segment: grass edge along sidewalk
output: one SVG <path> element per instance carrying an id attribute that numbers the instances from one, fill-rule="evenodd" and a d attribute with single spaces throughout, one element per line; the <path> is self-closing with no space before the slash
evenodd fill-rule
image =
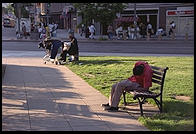
<path id="1" fill-rule="evenodd" d="M 112 84 L 113 84 L 123 79 L 125 79 L 132 75 L 132 68 L 136 61 L 143 60 L 141 61 L 146 61 L 151 65 L 163 67 L 167 66 L 169 69 L 166 75 L 166 77 L 163 94 L 163 114 L 155 114 L 151 117 L 139 117 L 139 121 L 145 126 L 149 129 L 153 131 L 194 131 L 194 89 L 193 85 L 194 79 L 194 61 L 193 57 L 115 57 L 109 56 L 97 57 L 91 56 L 93 57 L 80 57 L 80 62 L 83 64 L 75 64 L 73 63 L 66 65 L 67 67 L 86 81 L 90 85 L 101 92 L 104 96 L 108 97 L 110 93 Z M 191 98 L 191 99 L 187 101 L 177 99 L 176 100 L 177 96 L 187 96 Z M 128 102 L 134 102 L 131 96 L 127 96 Z M 149 104 L 154 102 L 149 100 Z M 122 98 L 121 100 L 121 106 L 122 104 Z"/>

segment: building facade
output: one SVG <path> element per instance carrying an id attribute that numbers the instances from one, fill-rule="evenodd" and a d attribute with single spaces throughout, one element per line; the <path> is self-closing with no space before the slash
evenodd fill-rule
<path id="1" fill-rule="evenodd" d="M 152 24 L 154 32 L 155 31 L 156 32 L 159 27 L 161 27 L 168 33 L 171 20 L 172 21 L 174 21 L 176 25 L 176 35 L 180 35 L 178 36 L 184 35 L 186 31 L 185 28 L 188 28 L 189 32 L 190 35 L 194 35 L 194 3 L 136 3 L 136 15 L 139 19 L 138 18 L 138 23 L 142 23 L 146 24 L 149 22 Z M 134 17 L 134 3 L 128 3 L 128 7 L 120 14 L 120 17 Z"/>
<path id="2" fill-rule="evenodd" d="M 76 16 L 76 12 L 74 8 L 71 3 L 33 3 L 33 5 L 30 10 L 30 17 L 33 23 L 37 25 L 38 23 L 42 22 L 46 24 L 58 23 L 58 28 L 63 29 L 76 29 L 77 21 Z"/>
<path id="3" fill-rule="evenodd" d="M 176 34 L 180 36 L 184 36 L 187 31 L 189 35 L 193 36 L 194 34 L 194 6 L 182 6 L 180 7 L 176 7 L 175 9 L 171 10 L 167 10 L 166 13 L 166 31 L 169 31 L 169 23 L 172 21 L 174 21 L 176 25 Z"/>
<path id="4" fill-rule="evenodd" d="M 152 25 L 155 32 L 156 32 L 159 27 L 162 27 L 168 34 L 169 28 L 169 23 L 173 20 L 176 24 L 176 34 L 179 35 L 184 35 L 185 33 L 185 28 L 189 27 L 188 28 L 190 32 L 190 36 L 194 34 L 194 3 L 124 3 L 128 5 L 127 6 L 122 13 L 118 13 L 117 18 L 124 18 L 122 17 L 128 18 L 128 25 L 132 24 L 134 20 L 133 18 L 135 14 L 135 11 L 134 4 L 136 4 L 136 11 L 137 23 L 140 24 L 141 22 L 146 25 L 149 21 Z M 31 11 L 31 17 L 36 21 L 34 22 L 39 22 L 41 21 L 47 23 L 57 23 L 60 29 L 72 29 L 76 32 L 80 32 L 80 31 L 77 27 L 82 21 L 82 17 L 78 16 L 78 12 L 74 7 L 72 3 L 34 3 L 34 6 Z M 101 27 L 99 22 L 94 22 L 96 29 L 96 34 L 101 34 L 103 30 Z M 115 19 L 113 22 L 115 23 Z"/>

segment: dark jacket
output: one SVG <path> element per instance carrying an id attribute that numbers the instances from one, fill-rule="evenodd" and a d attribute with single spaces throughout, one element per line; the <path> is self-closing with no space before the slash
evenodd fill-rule
<path id="1" fill-rule="evenodd" d="M 69 50 L 68 51 L 69 54 L 72 55 L 78 54 L 78 45 L 77 40 L 74 36 L 71 40 L 72 44 L 71 42 L 71 46 Z"/>

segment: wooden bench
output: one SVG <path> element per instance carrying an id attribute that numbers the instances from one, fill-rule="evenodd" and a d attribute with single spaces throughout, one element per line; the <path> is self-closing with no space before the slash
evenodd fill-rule
<path id="1" fill-rule="evenodd" d="M 168 67 L 164 68 L 157 67 L 155 66 L 151 66 L 151 67 L 153 71 L 152 79 L 152 83 L 154 86 L 154 82 L 157 86 L 153 88 L 151 88 L 147 91 L 126 91 L 128 92 L 124 91 L 123 94 L 124 103 L 125 107 L 127 105 L 126 98 L 126 93 L 130 93 L 133 94 L 133 98 L 134 100 L 138 99 L 139 104 L 140 108 L 141 116 L 143 116 L 143 111 L 142 104 L 144 104 L 145 100 L 149 98 L 153 99 L 157 105 L 161 113 L 162 111 L 162 98 L 164 83 L 166 73 L 169 68 Z M 159 96 L 159 101 L 158 99 Z"/>

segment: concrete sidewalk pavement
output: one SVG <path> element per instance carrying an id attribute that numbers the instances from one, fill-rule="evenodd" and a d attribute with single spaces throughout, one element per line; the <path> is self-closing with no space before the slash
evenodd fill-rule
<path id="1" fill-rule="evenodd" d="M 81 36 L 80 35 L 79 33 L 74 33 L 74 35 L 77 39 L 77 40 L 81 42 L 81 41 L 84 42 L 91 42 L 104 41 L 109 42 L 107 41 L 112 42 L 126 42 L 143 41 L 143 42 L 147 41 L 146 38 L 142 38 L 135 40 L 127 39 L 129 40 L 121 40 L 123 39 L 119 40 L 116 39 L 112 40 L 108 40 L 108 36 L 106 35 L 95 35 L 94 38 L 96 39 L 93 39 L 85 38 L 85 35 Z M 158 38 L 157 37 L 153 37 L 148 40 L 148 42 L 153 41 L 153 42 L 156 41 L 160 42 L 163 41 L 185 41 L 185 37 L 183 36 L 176 36 L 176 38 L 177 39 L 173 40 L 169 37 L 164 36 L 162 39 L 163 40 L 158 40 Z M 62 40 L 69 40 L 68 35 L 68 30 L 64 29 L 57 29 L 57 37 L 55 38 Z M 29 37 L 26 39 L 22 38 L 24 39 L 17 39 L 16 36 L 12 37 L 10 37 L 2 36 L 2 40 L 5 41 L 28 41 L 26 42 L 31 41 L 38 41 L 40 40 L 30 39 L 30 37 Z M 189 39 L 186 41 L 194 41 L 194 36 L 189 36 Z M 107 40 L 102 40 L 99 38 L 103 38 Z"/>
<path id="2" fill-rule="evenodd" d="M 108 99 L 95 89 L 87 84 L 86 82 L 64 66 L 59 66 L 52 64 L 43 64 L 42 58 L 23 58 L 19 57 L 15 58 L 9 57 L 3 57 L 2 60 L 3 64 L 6 65 L 5 74 L 2 83 L 2 131 L 14 131 L 18 130 L 25 131 L 150 131 L 140 124 L 135 117 L 122 110 L 118 112 L 108 112 L 103 110 L 101 106 L 102 103 L 106 103 Z"/>

